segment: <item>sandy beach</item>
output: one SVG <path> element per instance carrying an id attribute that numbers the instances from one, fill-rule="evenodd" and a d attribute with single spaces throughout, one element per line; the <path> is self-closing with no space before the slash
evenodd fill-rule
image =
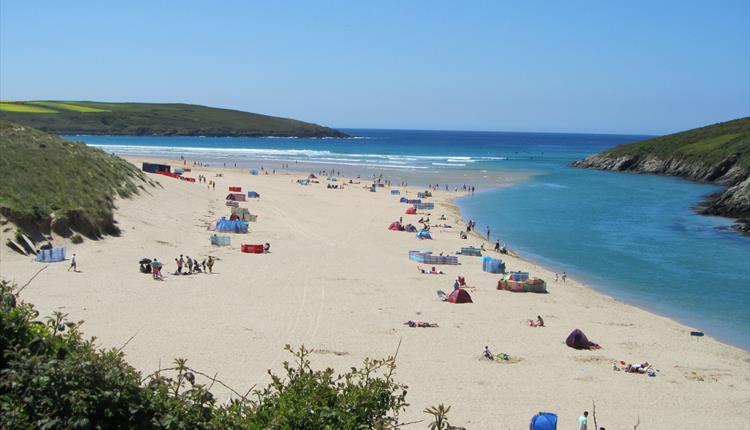
<path id="1" fill-rule="evenodd" d="M 303 175 L 282 174 L 253 176 L 244 170 L 193 167 L 192 177 L 202 174 L 217 183 L 215 191 L 203 185 L 150 174 L 161 185 L 136 198 L 117 202 L 116 218 L 123 235 L 68 246 L 68 254 L 77 253 L 81 273 L 67 272 L 67 263 L 50 264 L 23 292 L 23 298 L 35 304 L 43 317 L 59 309 L 73 320 L 85 320 L 83 331 L 105 348 L 125 346 L 128 362 L 147 374 L 183 356 L 192 367 L 214 375 L 239 391 L 268 383 L 267 369 L 278 372 L 288 356 L 283 345 L 314 347 L 313 366 L 342 370 L 361 363 L 365 357 L 379 358 L 394 354 L 399 343 L 397 379 L 410 387 L 404 421 L 427 420 L 423 408 L 441 403 L 451 405 L 450 422 L 472 429 L 522 429 L 539 410 L 558 413 L 561 428 L 574 428 L 578 416 L 595 402 L 598 424 L 608 429 L 631 428 L 640 420 L 639 430 L 677 428 L 750 428 L 750 353 L 707 337 L 691 338 L 691 328 L 613 299 L 576 282 L 574 273 L 565 283 L 554 283 L 554 273 L 519 257 L 486 253 L 503 259 L 510 270 L 525 270 L 547 281 L 549 294 L 514 293 L 496 290 L 498 275 L 483 272 L 480 258 L 461 256 L 459 266 L 438 266 L 446 275 L 423 275 L 408 257 L 410 249 L 453 254 L 463 246 L 482 245 L 480 237 L 459 238 L 463 223 L 452 201 L 458 194 L 436 191 L 430 218 L 434 223 L 442 213 L 453 228 L 432 228 L 434 240 L 418 241 L 413 233 L 388 231 L 388 224 L 399 219 L 416 224 L 421 215 L 405 215 L 406 205 L 382 187 L 374 194 L 356 183 L 339 190 L 326 189 L 326 180 L 304 187 L 294 182 Z M 212 247 L 207 224 L 229 213 L 224 201 L 229 185 L 260 193 L 261 198 L 240 204 L 259 216 L 247 235 L 233 235 L 230 247 Z M 0 276 L 23 284 L 43 266 L 4 247 L 0 252 Z M 212 275 L 173 276 L 179 254 L 204 260 L 210 254 L 218 259 Z M 448 304 L 437 299 L 436 290 L 449 292 L 457 275 L 466 276 L 473 304 Z M 613 371 L 612 361 L 649 362 L 658 370 L 656 377 Z M 570 349 L 564 339 L 576 327 L 604 348 L 592 351 Z M 138 261 L 145 257 L 164 261 L 166 278 L 162 283 L 138 272 Z M 271 254 L 241 254 L 239 244 L 258 244 L 271 243 Z M 510 362 L 493 362 L 481 357 L 484 346 L 512 357 Z M 411 328 L 403 324 L 410 319 L 440 324 L 438 328 Z M 526 320 L 542 315 L 547 327 L 530 328 Z M 214 393 L 226 400 L 231 392 L 215 386 Z M 399 189 L 415 197 L 417 189 Z M 425 421 L 408 428 L 426 428 Z"/>

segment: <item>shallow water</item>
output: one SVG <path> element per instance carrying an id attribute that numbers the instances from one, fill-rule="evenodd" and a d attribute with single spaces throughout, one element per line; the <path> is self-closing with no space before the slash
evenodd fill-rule
<path id="1" fill-rule="evenodd" d="M 333 169 L 345 175 L 379 175 L 413 184 L 476 185 L 482 192 L 457 200 L 465 218 L 475 218 L 481 233 L 489 226 L 492 233 L 526 256 L 587 283 L 598 290 L 688 324 L 731 344 L 750 350 L 750 238 L 724 229 L 732 220 L 696 215 L 690 208 L 719 187 L 692 183 L 672 178 L 567 168 L 568 163 L 609 147 L 638 140 L 644 136 L 564 134 L 371 130 L 345 130 L 357 139 L 319 139 L 69 136 L 117 154 L 198 160 L 216 165 L 274 169 L 287 162 L 291 168 L 302 172 Z"/>

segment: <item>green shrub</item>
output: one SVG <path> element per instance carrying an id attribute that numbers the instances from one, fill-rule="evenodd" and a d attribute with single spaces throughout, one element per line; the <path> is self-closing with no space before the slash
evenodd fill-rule
<path id="1" fill-rule="evenodd" d="M 187 366 L 186 359 L 177 359 L 173 368 L 160 370 L 145 377 L 126 363 L 122 352 L 116 349 L 97 349 L 93 339 L 84 340 L 77 324 L 65 320 L 65 315 L 58 312 L 43 322 L 37 321 L 38 313 L 31 304 L 20 301 L 13 286 L 3 280 L 0 284 L 0 429 L 115 429 L 138 428 L 171 429 L 393 429 L 399 425 L 398 415 L 406 406 L 406 386 L 394 381 L 395 357 L 379 360 L 365 360 L 363 366 L 338 375 L 331 369 L 313 370 L 308 359 L 311 351 L 303 347 L 296 350 L 285 347 L 294 357 L 293 365 L 285 361 L 283 377 L 271 374 L 272 382 L 265 388 L 242 394 L 235 391 L 236 397 L 225 404 L 219 404 L 210 391 L 212 384 L 220 382 Z M 200 383 L 199 379 L 210 382 L 209 386 Z"/>

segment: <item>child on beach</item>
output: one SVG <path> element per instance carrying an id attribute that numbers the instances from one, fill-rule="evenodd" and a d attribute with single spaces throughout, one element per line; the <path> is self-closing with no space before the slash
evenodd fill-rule
<path id="1" fill-rule="evenodd" d="M 74 272 L 78 272 L 77 268 L 77 264 L 76 255 L 75 252 L 72 256 L 71 261 L 71 263 L 68 269 L 69 272 L 72 268 Z"/>
<path id="2" fill-rule="evenodd" d="M 564 271 L 561 276 L 561 279 L 564 284 L 566 281 L 567 275 L 565 271 Z"/>
<path id="3" fill-rule="evenodd" d="M 211 272 L 212 274 L 212 269 L 214 265 L 214 260 L 211 255 L 210 257 L 209 255 L 207 265 L 210 274 Z"/>

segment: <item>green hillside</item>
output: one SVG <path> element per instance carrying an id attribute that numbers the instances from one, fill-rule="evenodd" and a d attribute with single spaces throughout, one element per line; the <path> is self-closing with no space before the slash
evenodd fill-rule
<path id="1" fill-rule="evenodd" d="M 344 133 L 330 128 L 295 120 L 227 109 L 185 104 L 139 103 L 111 103 L 79 101 L 0 101 L 0 119 L 18 123 L 56 134 L 88 134 L 186 136 L 268 136 L 291 137 L 347 137 Z"/>
<path id="2" fill-rule="evenodd" d="M 746 117 L 651 139 L 619 146 L 600 154 L 600 156 L 616 158 L 623 156 L 628 156 L 641 158 L 654 157 L 661 159 L 673 158 L 706 165 L 715 165 L 729 159 L 736 159 L 736 163 L 739 167 L 750 170 L 750 117 Z"/>
<path id="3" fill-rule="evenodd" d="M 114 197 L 128 197 L 138 192 L 146 182 L 145 176 L 136 167 L 117 157 L 79 142 L 73 142 L 21 125 L 0 120 L 0 213 L 26 231 L 35 235 L 48 233 L 52 230 L 64 236 L 69 236 L 75 231 L 91 238 L 119 232 L 113 218 Z"/>

